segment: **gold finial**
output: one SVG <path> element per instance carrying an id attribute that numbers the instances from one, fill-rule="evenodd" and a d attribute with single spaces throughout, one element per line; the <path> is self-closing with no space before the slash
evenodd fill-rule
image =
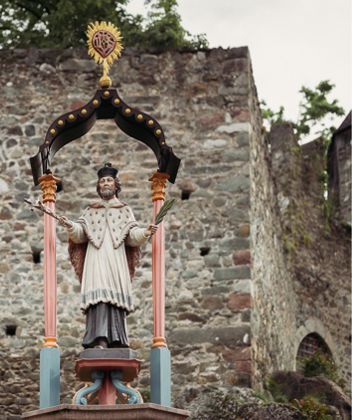
<path id="1" fill-rule="evenodd" d="M 95 60 L 97 64 L 103 64 L 103 75 L 99 81 L 101 88 L 109 88 L 112 83 L 110 77 L 108 76 L 109 70 L 112 64 L 121 54 L 122 47 L 121 40 L 122 39 L 120 31 L 112 23 L 103 21 L 101 22 L 90 23 L 86 32 L 88 39 L 88 54 Z"/>

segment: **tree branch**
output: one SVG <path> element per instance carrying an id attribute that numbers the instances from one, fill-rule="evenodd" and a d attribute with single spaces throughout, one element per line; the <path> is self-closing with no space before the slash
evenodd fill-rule
<path id="1" fill-rule="evenodd" d="M 34 10 L 21 2 L 17 1 L 15 1 L 15 4 L 20 8 L 21 8 L 30 13 L 34 16 L 39 20 L 42 21 L 42 15 L 41 15 L 35 10 Z"/>

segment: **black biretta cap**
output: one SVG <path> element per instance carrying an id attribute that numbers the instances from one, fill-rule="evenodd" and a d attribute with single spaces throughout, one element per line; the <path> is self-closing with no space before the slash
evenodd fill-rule
<path id="1" fill-rule="evenodd" d="M 104 167 L 100 168 L 97 173 L 99 179 L 103 177 L 112 176 L 110 177 L 116 178 L 118 171 L 118 169 L 112 167 L 112 165 L 110 162 L 106 162 L 108 163 L 105 163 Z"/>

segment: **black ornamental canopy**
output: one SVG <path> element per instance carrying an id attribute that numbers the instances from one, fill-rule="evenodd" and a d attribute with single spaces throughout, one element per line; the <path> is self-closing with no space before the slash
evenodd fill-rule
<path id="1" fill-rule="evenodd" d="M 156 157 L 158 165 L 158 171 L 169 174 L 169 181 L 174 184 L 180 163 L 180 160 L 173 152 L 171 147 L 166 144 L 165 137 L 162 129 L 156 119 L 136 108 L 131 107 L 122 100 L 116 89 L 108 88 L 110 89 L 99 89 L 94 96 L 87 104 L 80 108 L 62 115 L 51 124 L 46 134 L 45 139 L 37 154 L 30 158 L 30 162 L 35 186 L 39 184 L 39 178 L 49 170 L 52 161 L 56 153 L 63 147 L 70 142 L 79 138 L 88 132 L 94 126 L 96 119 L 114 119 L 118 127 L 128 135 L 142 142 L 152 150 Z"/>

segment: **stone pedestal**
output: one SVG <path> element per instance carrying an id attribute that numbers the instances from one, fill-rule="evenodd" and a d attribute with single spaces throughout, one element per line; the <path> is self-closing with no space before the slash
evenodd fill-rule
<path id="1" fill-rule="evenodd" d="M 100 420 L 104 419 L 113 420 L 183 420 L 189 418 L 189 411 L 167 407 L 151 403 L 145 404 L 125 405 L 96 405 L 86 406 L 65 404 L 57 406 L 30 412 L 22 415 L 22 418 L 34 420 Z"/>
<path id="2" fill-rule="evenodd" d="M 92 372 L 96 370 L 106 371 L 117 370 L 121 370 L 122 374 L 122 380 L 125 382 L 131 382 L 137 377 L 140 369 L 140 361 L 136 357 L 136 352 L 128 348 L 122 348 L 116 349 L 112 348 L 102 349 L 92 348 L 84 351 L 80 354 L 75 366 L 77 376 L 81 381 L 86 382 L 91 381 Z"/>
<path id="3" fill-rule="evenodd" d="M 128 403 L 133 404 L 144 402 L 139 393 L 130 387 L 125 385 L 131 382 L 137 377 L 140 370 L 140 361 L 136 359 L 136 355 L 134 351 L 128 348 L 116 349 L 112 348 L 106 349 L 88 349 L 82 352 L 77 360 L 75 368 L 77 376 L 81 381 L 93 383 L 89 386 L 78 391 L 75 396 L 73 403 L 86 405 L 85 404 L 89 403 L 88 395 L 97 395 L 98 399 L 100 405 L 108 405 L 116 404 L 117 398 L 123 395 L 128 395 Z M 119 401 L 124 402 L 123 398 Z"/>

